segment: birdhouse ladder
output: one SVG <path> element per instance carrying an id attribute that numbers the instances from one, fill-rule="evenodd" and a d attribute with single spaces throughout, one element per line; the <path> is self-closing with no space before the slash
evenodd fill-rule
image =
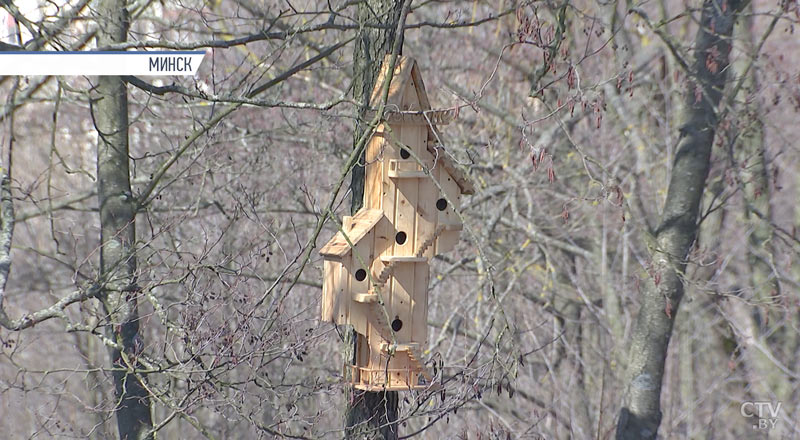
<path id="1" fill-rule="evenodd" d="M 372 289 L 368 294 L 358 294 L 354 295 L 354 301 L 360 303 L 367 304 L 369 311 L 369 316 L 373 318 L 371 323 L 386 340 L 391 339 L 391 331 L 386 318 L 386 312 L 384 311 L 384 307 L 378 300 L 378 294 Z"/>
<path id="2" fill-rule="evenodd" d="M 425 369 L 422 362 L 423 358 L 422 353 L 420 350 L 419 346 L 415 344 L 415 346 L 409 349 L 407 353 L 410 360 L 413 366 L 413 368 L 419 370 L 422 376 L 426 379 L 429 384 L 432 384 L 433 380 L 426 368 Z"/>
<path id="3" fill-rule="evenodd" d="M 424 242 L 422 244 L 414 256 L 418 257 L 423 257 L 426 251 L 446 229 L 447 226 L 441 225 L 436 228 L 434 233 Z"/>
<path id="4" fill-rule="evenodd" d="M 404 262 L 418 262 L 418 260 L 423 258 L 426 251 L 447 228 L 445 225 L 439 225 L 431 236 L 422 243 L 412 258 L 393 257 L 382 258 L 387 264 L 376 278 L 375 283 L 378 287 L 383 287 L 390 276 L 397 263 Z"/>
<path id="5" fill-rule="evenodd" d="M 394 266 L 396 264 L 396 260 L 386 265 L 380 273 L 376 280 L 376 284 L 381 287 L 384 286 L 389 277 L 390 276 Z"/>

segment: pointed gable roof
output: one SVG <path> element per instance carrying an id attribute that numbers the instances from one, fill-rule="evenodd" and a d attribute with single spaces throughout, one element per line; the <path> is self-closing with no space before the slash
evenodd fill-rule
<path id="1" fill-rule="evenodd" d="M 395 69 L 389 89 L 388 99 L 386 104 L 390 111 L 401 109 L 404 93 L 407 87 L 414 87 L 422 110 L 430 110 L 431 108 L 416 61 L 412 58 L 398 55 L 396 62 Z M 381 97 L 381 93 L 388 75 L 388 70 L 391 58 L 391 54 L 386 54 L 373 89 L 370 102 L 375 105 Z"/>
<path id="2" fill-rule="evenodd" d="M 334 235 L 328 243 L 321 248 L 320 253 L 324 258 L 339 260 L 352 250 L 350 242 L 354 246 L 372 230 L 383 217 L 384 219 L 383 211 L 379 209 L 361 209 L 352 217 L 345 217 L 342 227 L 347 234 L 347 240 L 341 231 Z"/>
<path id="3" fill-rule="evenodd" d="M 386 117 L 388 122 L 397 124 L 422 122 L 427 126 L 429 133 L 429 139 L 436 139 L 432 131 L 436 129 L 436 123 L 448 123 L 452 116 L 450 111 L 432 111 L 417 62 L 413 58 L 397 55 L 395 70 L 390 83 L 386 106 Z M 474 187 L 465 174 L 446 153 L 435 151 L 444 147 L 433 142 L 427 142 L 427 148 L 435 157 L 439 157 L 439 161 L 456 182 L 463 194 L 474 194 Z M 392 54 L 386 54 L 371 95 L 371 103 L 375 105 L 381 97 L 381 93 L 388 76 L 388 69 Z M 390 113 L 406 111 L 402 108 L 404 95 L 408 87 L 412 87 L 420 104 L 419 115 L 409 114 L 400 114 L 393 117 Z M 421 115 L 424 111 L 428 118 Z M 415 115 L 418 122 L 414 121 Z"/>

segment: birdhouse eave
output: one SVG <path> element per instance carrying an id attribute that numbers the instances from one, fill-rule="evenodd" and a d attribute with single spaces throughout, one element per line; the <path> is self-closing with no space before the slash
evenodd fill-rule
<path id="1" fill-rule="evenodd" d="M 333 236 L 320 250 L 320 254 L 325 260 L 340 261 L 352 251 L 352 246 L 356 246 L 360 240 L 364 238 L 368 232 L 372 230 L 384 216 L 382 210 L 376 209 L 360 209 L 353 217 L 348 219 L 343 222 L 342 229 Z"/>

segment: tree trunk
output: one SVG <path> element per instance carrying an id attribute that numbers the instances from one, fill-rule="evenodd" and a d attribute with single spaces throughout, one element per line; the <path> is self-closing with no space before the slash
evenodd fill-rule
<path id="1" fill-rule="evenodd" d="M 382 28 L 363 27 L 357 39 L 354 54 L 353 79 L 353 92 L 355 101 L 362 104 L 359 108 L 354 131 L 354 143 L 356 143 L 366 129 L 366 115 L 371 105 L 378 104 L 368 102 L 371 96 L 375 81 L 381 67 L 385 54 L 390 53 L 395 42 L 397 22 L 399 22 L 403 4 L 403 0 L 367 0 L 358 5 L 358 17 L 359 23 L 365 24 L 369 23 L 374 24 L 381 23 L 387 26 Z M 365 170 L 362 157 L 361 163 L 353 168 L 351 186 L 352 195 L 351 214 L 359 210 L 363 205 Z M 402 54 L 402 39 L 400 45 Z"/>
<path id="2" fill-rule="evenodd" d="M 149 396 L 140 376 L 134 373 L 138 365 L 136 358 L 141 353 L 143 345 L 139 330 L 137 303 L 138 289 L 136 285 L 135 224 L 136 203 L 131 194 L 128 146 L 128 107 L 126 87 L 120 77 L 98 77 L 93 110 L 93 116 L 98 134 L 97 158 L 98 196 L 100 208 L 101 238 L 100 268 L 104 288 L 100 296 L 109 319 L 108 335 L 121 349 L 112 349 L 111 353 L 116 394 L 116 413 L 119 435 L 122 440 L 153 439 Z M 98 47 L 126 41 L 129 24 L 129 19 L 124 0 L 100 0 L 97 5 L 98 30 L 97 43 Z"/>
<path id="3" fill-rule="evenodd" d="M 349 385 L 347 392 L 347 400 L 345 412 L 345 438 L 356 440 L 395 440 L 399 437 L 397 427 L 399 395 L 396 391 L 371 392 L 359 390 Z M 345 359 L 349 359 L 350 364 L 355 364 L 356 345 L 360 339 L 355 331 L 350 327 L 345 330 Z"/>
<path id="4" fill-rule="evenodd" d="M 617 439 L 655 439 L 661 420 L 660 399 L 665 360 L 673 325 L 683 293 L 682 275 L 686 266 L 686 258 L 696 236 L 699 207 L 710 165 L 710 157 L 718 121 L 717 109 L 725 83 L 731 47 L 731 37 L 737 10 L 743 6 L 745 1 L 705 0 L 695 45 L 695 60 L 690 72 L 680 136 L 662 217 L 651 244 L 652 262 L 651 279 L 644 285 L 641 300 L 641 308 L 633 330 L 626 379 L 626 385 L 617 430 Z"/>
<path id="5" fill-rule="evenodd" d="M 797 332 L 783 319 L 784 311 L 780 303 L 783 293 L 774 267 L 776 263 L 772 224 L 771 192 L 769 182 L 770 172 L 766 147 L 766 131 L 763 119 L 764 112 L 756 99 L 747 99 L 759 91 L 760 85 L 758 69 L 754 66 L 745 78 L 740 100 L 743 104 L 738 120 L 742 125 L 736 133 L 736 143 L 734 147 L 734 164 L 739 171 L 744 203 L 744 218 L 751 232 L 748 237 L 747 257 L 751 292 L 747 292 L 746 300 L 756 302 L 760 307 L 751 307 L 749 313 L 738 315 L 748 320 L 740 323 L 744 328 L 752 328 L 755 339 L 759 338 L 767 349 L 783 346 L 783 353 L 791 354 L 797 351 Z M 755 371 L 754 377 L 764 382 L 754 389 L 759 393 L 756 398 L 766 398 L 770 390 L 781 400 L 787 398 L 792 391 L 791 383 L 764 353 L 754 350 L 748 356 L 755 361 L 748 367 Z M 733 65 L 735 72 L 740 75 L 745 74 L 746 63 L 755 58 L 758 44 L 753 32 L 754 16 L 752 6 L 748 6 L 744 14 L 746 18 L 740 26 L 737 41 L 742 41 L 747 55 Z M 788 365 L 795 365 L 790 357 L 783 362 Z M 778 326 L 773 330 L 769 325 Z"/>
<path id="6" fill-rule="evenodd" d="M 360 23 L 382 23 L 388 26 L 381 28 L 362 27 L 354 51 L 354 75 L 353 92 L 355 101 L 363 104 L 359 108 L 354 131 L 354 144 L 368 128 L 365 119 L 370 106 L 377 103 L 368 103 L 385 54 L 390 53 L 395 43 L 397 24 L 400 20 L 403 0 L 366 0 L 358 5 L 358 18 Z M 348 387 L 345 414 L 345 437 L 349 439 L 389 440 L 397 438 L 398 392 L 367 392 Z M 352 194 L 351 213 L 355 213 L 363 206 L 364 188 L 364 166 L 356 165 L 352 172 L 351 190 Z M 351 327 L 344 330 L 344 354 L 345 364 L 353 364 L 359 338 Z M 362 156 L 361 164 L 365 163 Z"/>

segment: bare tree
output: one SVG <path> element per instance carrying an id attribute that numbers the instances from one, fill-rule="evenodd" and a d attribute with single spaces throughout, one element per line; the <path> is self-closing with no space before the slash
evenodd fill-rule
<path id="1" fill-rule="evenodd" d="M 98 135 L 97 154 L 97 190 L 100 219 L 100 268 L 102 287 L 99 294 L 108 315 L 107 335 L 115 344 L 110 350 L 117 401 L 116 417 L 121 440 L 153 439 L 149 393 L 139 372 L 142 366 L 138 359 L 145 346 L 140 329 L 138 302 L 141 290 L 137 283 L 136 228 L 137 201 L 131 192 L 129 162 L 129 128 L 127 87 L 121 77 L 105 76 L 97 79 L 96 94 L 92 106 L 92 115 Z M 102 0 L 97 5 L 98 23 L 97 46 L 102 47 L 126 42 L 130 23 L 126 1 Z"/>
<path id="2" fill-rule="evenodd" d="M 711 163 L 711 153 L 719 120 L 719 106 L 725 89 L 734 23 L 745 2 L 721 2 L 710 0 L 704 3 L 695 45 L 695 59 L 689 71 L 690 85 L 687 89 L 678 144 L 663 212 L 649 245 L 652 261 L 651 278 L 645 285 L 640 310 L 631 337 L 625 392 L 617 430 L 617 439 L 655 439 L 662 416 L 660 404 L 666 354 L 674 323 L 684 291 L 682 276 L 686 268 L 686 259 L 697 235 L 700 205 Z"/>
<path id="3" fill-rule="evenodd" d="M 665 438 L 741 438 L 753 436 L 758 417 L 741 415 L 741 405 L 753 401 L 782 402 L 774 430 L 759 435 L 797 438 L 800 319 L 796 308 L 800 283 L 797 200 L 800 94 L 797 4 L 752 3 L 752 11 L 733 12 L 738 3 L 657 1 L 638 4 L 587 1 L 412 2 L 406 15 L 399 0 L 127 2 L 128 33 L 111 19 L 125 12 L 118 2 L 81 0 L 0 2 L 0 50 L 207 50 L 196 77 L 107 77 L 0 77 L 0 140 L 6 172 L 0 192 L 0 411 L 0 432 L 11 438 L 116 438 L 120 430 L 166 438 L 606 438 L 644 427 Z M 359 206 L 361 145 L 382 116 L 381 101 L 367 102 L 380 61 L 400 51 L 418 62 L 432 106 L 458 116 L 437 130 L 436 150 L 467 174 L 477 191 L 462 199 L 458 214 L 465 228 L 454 251 L 431 260 L 427 345 L 419 350 L 436 386 L 397 394 L 350 392 L 342 368 L 342 339 L 352 334 L 318 322 L 322 269 L 317 247 L 338 231 L 337 220 Z M 752 36 L 727 33 L 735 15 L 748 20 Z M 629 372 L 661 388 L 639 394 Z"/>

